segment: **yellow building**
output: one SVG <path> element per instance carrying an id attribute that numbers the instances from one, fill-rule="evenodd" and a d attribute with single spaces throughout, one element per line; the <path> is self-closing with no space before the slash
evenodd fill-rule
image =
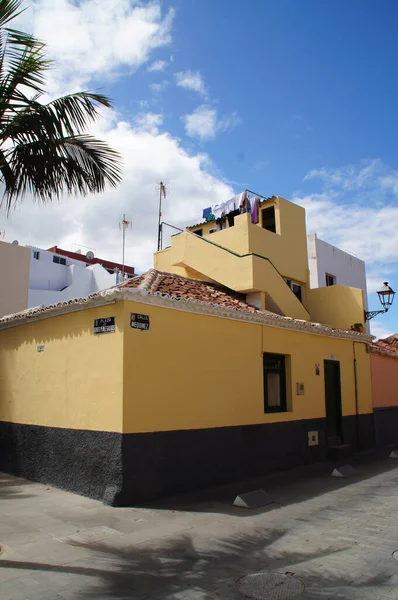
<path id="1" fill-rule="evenodd" d="M 308 284 L 304 210 L 278 197 L 269 202 L 275 213 L 276 233 L 251 223 L 248 214 L 236 216 L 233 227 L 211 234 L 203 227 L 203 238 L 188 231 L 174 237 L 170 248 L 155 255 L 156 268 L 115 288 L 83 299 L 30 310 L 0 319 L 0 469 L 119 504 L 128 504 L 166 494 L 220 483 L 326 458 L 333 451 L 370 447 L 373 443 L 373 419 L 368 344 L 372 338 L 349 327 L 349 319 L 358 319 L 355 291 L 343 287 L 334 299 L 344 298 L 352 312 L 347 316 L 329 301 L 317 309 Z M 310 321 L 315 313 L 330 321 L 329 325 Z M 289 236 L 297 245 L 296 251 L 289 246 Z M 271 236 L 275 236 L 278 252 L 273 248 Z M 339 330 L 336 322 L 348 324 Z"/>

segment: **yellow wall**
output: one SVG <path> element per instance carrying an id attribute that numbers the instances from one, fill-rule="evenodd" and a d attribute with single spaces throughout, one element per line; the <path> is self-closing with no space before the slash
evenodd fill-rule
<path id="1" fill-rule="evenodd" d="M 350 341 L 158 307 L 130 301 L 124 301 L 108 306 L 88 309 L 42 320 L 0 331 L 0 421 L 58 427 L 123 432 L 127 433 L 217 427 L 315 418 L 325 416 L 323 361 L 331 358 L 340 361 L 341 371 L 343 415 L 355 414 L 354 359 L 354 343 Z M 264 415 L 262 352 L 288 354 L 289 372 L 288 384 L 289 412 Z M 372 413 L 370 361 L 365 344 L 355 343 L 360 413 Z M 115 315 L 117 328 L 115 333 L 93 335 L 93 319 Z M 129 324 L 131 311 L 150 315 L 150 330 L 146 331 L 132 329 Z M 297 382 L 305 384 L 305 395 L 296 395 Z M 321 365 L 320 377 L 315 374 L 315 364 Z M 45 345 L 45 351 L 37 352 L 37 345 Z"/>
<path id="2" fill-rule="evenodd" d="M 123 431 L 127 433 L 214 427 L 284 421 L 321 417 L 325 415 L 323 360 L 333 358 L 340 361 L 342 390 L 343 415 L 355 414 L 355 397 L 352 341 L 326 337 L 168 309 L 125 301 L 124 370 L 124 398 Z M 286 413 L 264 414 L 262 356 L 263 351 L 290 354 L 291 374 L 289 386 L 292 410 Z M 370 377 L 370 360 L 364 344 L 356 343 L 360 413 L 372 413 Z M 150 330 L 145 332 L 129 328 L 130 311 L 150 315 Z M 305 396 L 296 395 L 296 382 L 305 383 Z M 315 363 L 322 365 L 320 377 L 315 374 Z"/>
<path id="3" fill-rule="evenodd" d="M 0 241 L 0 317 L 18 312 L 27 308 L 28 304 L 28 296 L 29 274 L 31 250 L 25 247 Z"/>
<path id="4" fill-rule="evenodd" d="M 238 256 L 218 246 L 190 233 L 185 232 L 174 237 L 172 245 L 167 255 L 163 252 L 162 259 L 169 257 L 171 266 L 167 270 L 173 270 L 173 267 L 184 268 L 201 273 L 205 277 L 231 289 L 243 293 L 249 293 L 255 291 L 262 291 L 267 292 L 283 314 L 300 319 L 309 320 L 309 314 L 303 305 L 292 292 L 270 261 L 266 260 L 255 255 Z"/>
<path id="5" fill-rule="evenodd" d="M 209 234 L 209 229 L 215 227 L 215 221 L 207 223 L 190 230 L 203 229 L 203 237 L 209 238 L 214 242 L 239 254 L 255 253 L 269 258 L 281 274 L 285 277 L 307 285 L 309 280 L 308 270 L 307 247 L 305 216 L 305 209 L 281 197 L 273 197 L 270 201 L 262 202 L 260 210 L 274 205 L 278 233 L 274 233 L 262 228 L 261 223 L 261 216 L 258 224 L 251 224 L 251 217 L 248 213 L 235 217 L 234 226 Z"/>
<path id="6" fill-rule="evenodd" d="M 331 286 L 312 289 L 307 290 L 307 307 L 311 315 L 312 321 L 326 324 L 335 328 L 345 329 L 349 330 L 356 323 L 364 323 L 364 310 L 363 293 L 361 289 L 340 285 Z"/>
<path id="7" fill-rule="evenodd" d="M 305 209 L 279 196 L 276 201 L 276 215 L 280 222 L 280 234 L 268 231 L 257 225 L 252 224 L 249 216 L 249 252 L 260 254 L 269 258 L 284 277 L 307 285 L 309 281 L 305 216 Z M 263 207 L 268 207 L 272 203 L 264 203 Z"/>
<path id="8" fill-rule="evenodd" d="M 79 429 L 114 431 L 122 431 L 122 407 L 123 335 L 121 327 L 123 316 L 123 304 L 118 304 L 89 309 L 45 319 L 0 331 L 0 421 Z M 116 333 L 93 335 L 94 318 L 116 316 Z M 45 345 L 44 351 L 38 352 L 37 345 Z"/>
<path id="9" fill-rule="evenodd" d="M 172 272 L 178 275 L 195 279 L 206 280 L 203 274 L 199 273 L 188 268 L 177 266 L 172 266 L 170 262 L 171 255 L 170 248 L 154 253 L 154 267 L 161 271 Z"/>

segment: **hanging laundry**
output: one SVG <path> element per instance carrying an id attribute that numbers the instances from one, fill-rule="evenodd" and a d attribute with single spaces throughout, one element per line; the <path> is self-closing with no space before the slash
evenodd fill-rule
<path id="1" fill-rule="evenodd" d="M 225 202 L 225 214 L 228 215 L 229 213 L 234 211 L 236 207 L 236 196 L 232 198 Z"/>
<path id="2" fill-rule="evenodd" d="M 227 216 L 228 223 L 229 227 L 235 226 L 234 225 L 234 221 L 235 217 L 239 215 L 240 213 L 239 209 L 238 209 L 229 213 Z"/>
<path id="3" fill-rule="evenodd" d="M 224 202 L 212 206 L 211 209 L 213 216 L 214 214 L 215 219 L 218 219 L 222 217 L 225 213 L 225 202 Z"/>
<path id="4" fill-rule="evenodd" d="M 225 216 L 219 217 L 221 218 L 216 219 L 216 227 L 217 231 L 219 231 L 225 229 L 226 229 L 226 220 Z"/>
<path id="5" fill-rule="evenodd" d="M 244 194 L 242 197 L 240 204 L 240 213 L 243 214 L 250 211 L 250 201 L 248 196 L 247 193 L 244 193 Z"/>
<path id="6" fill-rule="evenodd" d="M 231 212 L 235 210 L 240 208 L 240 205 L 244 196 L 245 196 L 245 192 L 240 192 L 242 193 L 236 195 L 229 199 L 225 202 L 214 205 L 211 207 L 211 211 L 215 218 L 219 218 L 224 215 L 228 215 Z"/>
<path id="7" fill-rule="evenodd" d="M 212 214 L 211 207 L 210 207 L 203 209 L 203 219 L 207 219 Z"/>
<path id="8" fill-rule="evenodd" d="M 259 221 L 259 200 L 260 199 L 256 198 L 252 201 L 251 210 L 251 222 L 256 225 Z"/>

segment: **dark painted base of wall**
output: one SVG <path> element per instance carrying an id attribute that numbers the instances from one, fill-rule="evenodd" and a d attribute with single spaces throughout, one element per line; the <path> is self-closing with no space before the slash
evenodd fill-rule
<path id="1" fill-rule="evenodd" d="M 112 505 L 131 505 L 159 497 L 225 483 L 327 459 L 328 454 L 324 418 L 299 421 L 246 426 L 133 434 L 51 428 L 0 422 L 0 470 L 33 480 L 49 484 L 98 499 Z M 358 419 L 360 450 L 373 446 L 373 415 L 360 415 Z M 343 417 L 344 443 L 357 447 L 357 421 L 355 417 Z M 319 431 L 319 446 L 308 447 L 308 431 Z"/>
<path id="2" fill-rule="evenodd" d="M 384 444 L 391 444 L 398 443 L 398 406 L 391 406 L 393 407 L 374 408 L 374 415 L 376 443 L 379 445 Z"/>

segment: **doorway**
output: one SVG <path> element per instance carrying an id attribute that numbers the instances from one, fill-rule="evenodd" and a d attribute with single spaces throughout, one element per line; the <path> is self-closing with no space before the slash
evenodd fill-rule
<path id="1" fill-rule="evenodd" d="M 340 364 L 338 361 L 330 360 L 324 360 L 324 367 L 325 393 L 326 417 L 326 430 L 329 446 L 338 445 L 342 443 L 342 439 L 341 435 L 342 431 L 341 427 L 342 415 L 341 389 L 340 372 Z"/>

